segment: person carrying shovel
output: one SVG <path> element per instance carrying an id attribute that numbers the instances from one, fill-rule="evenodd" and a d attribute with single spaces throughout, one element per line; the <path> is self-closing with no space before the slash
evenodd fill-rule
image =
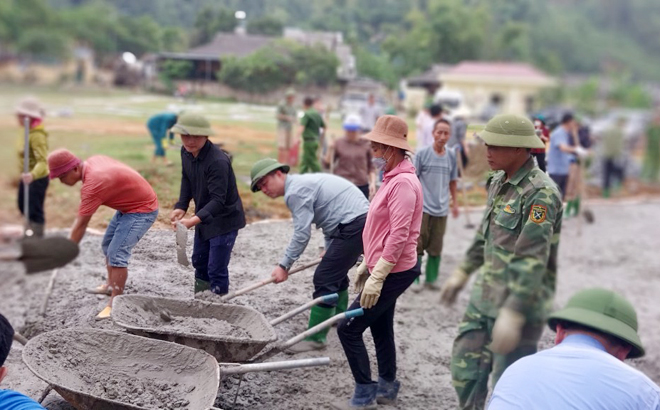
<path id="1" fill-rule="evenodd" d="M 444 284 L 441 290 L 441 301 L 450 306 L 467 282 L 471 273 L 479 269 L 468 306 L 458 328 L 458 335 L 454 341 L 450 370 L 461 409 L 483 409 L 488 395 L 488 379 L 492 370 L 494 385 L 508 366 L 518 359 L 536 352 L 546 316 L 552 307 L 556 284 L 557 254 L 562 218 L 562 200 L 557 185 L 535 165 L 530 149 L 544 147 L 530 120 L 520 115 L 498 115 L 489 121 L 479 136 L 487 146 L 487 160 L 494 172 L 487 182 L 488 195 L 486 211 L 464 261 Z"/>
<path id="2" fill-rule="evenodd" d="M 229 292 L 229 261 L 238 233 L 246 224 L 242 202 L 239 196 L 234 172 L 228 155 L 210 141 L 208 137 L 213 134 L 210 124 L 205 117 L 194 114 L 183 114 L 172 128 L 173 132 L 179 134 L 183 145 L 181 149 L 182 175 L 179 199 L 170 215 L 170 220 L 175 231 L 178 223 L 189 229 L 195 226 L 195 235 L 192 262 L 195 272 L 195 293 L 211 290 L 214 294 L 223 295 Z M 195 203 L 195 215 L 189 218 L 185 217 L 191 198 Z"/>
<path id="3" fill-rule="evenodd" d="M 25 126 L 26 118 L 29 129 L 27 142 L 22 132 L 17 142 L 17 151 L 19 155 L 19 163 L 21 171 L 21 181 L 18 188 L 18 206 L 21 214 L 28 215 L 29 227 L 35 237 L 43 237 L 45 228 L 45 217 L 44 206 L 47 188 L 49 184 L 47 159 L 48 153 L 48 135 L 43 126 L 44 109 L 39 101 L 32 97 L 27 97 L 21 101 L 15 110 L 18 121 L 21 127 Z M 24 197 L 27 193 L 28 197 L 28 209 L 24 209 Z M 25 152 L 27 148 L 28 165 L 24 164 Z"/>
<path id="4" fill-rule="evenodd" d="M 309 323 L 310 328 L 341 312 L 346 311 L 348 303 L 348 290 L 349 282 L 347 274 L 362 253 L 362 232 L 370 204 L 358 187 L 345 179 L 331 174 L 289 175 L 290 167 L 269 158 L 256 162 L 251 171 L 251 192 L 261 191 L 271 198 L 283 197 L 293 216 L 294 233 L 286 250 L 279 264 L 273 270 L 271 274 L 277 284 L 286 281 L 291 267 L 304 251 L 311 237 L 311 227 L 313 223 L 322 230 L 325 238 L 325 253 L 314 274 L 314 298 L 331 294 L 338 293 L 339 297 L 336 306 L 321 303 L 311 309 Z M 289 349 L 294 353 L 323 349 L 326 345 L 327 329 L 308 338 Z"/>
<path id="5" fill-rule="evenodd" d="M 111 297 L 106 307 L 96 316 L 97 320 L 110 318 L 113 298 L 122 294 L 126 283 L 128 272 L 128 264 L 134 247 L 153 224 L 158 214 L 159 205 L 156 194 L 151 186 L 139 173 L 128 166 L 107 156 L 99 155 L 90 157 L 84 162 L 66 149 L 57 149 L 48 156 L 48 166 L 50 170 L 50 179 L 59 178 L 64 185 L 73 186 L 81 182 L 81 200 L 76 218 L 68 239 L 79 244 L 93 215 L 101 205 L 117 210 L 107 228 L 101 244 L 105 258 L 108 276 L 107 283 L 88 291 L 97 294 L 109 294 Z"/>

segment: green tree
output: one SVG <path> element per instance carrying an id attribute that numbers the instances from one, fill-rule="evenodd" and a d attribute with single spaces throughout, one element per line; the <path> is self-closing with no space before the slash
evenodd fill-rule
<path id="1" fill-rule="evenodd" d="M 197 15 L 195 23 L 195 32 L 192 38 L 192 46 L 210 42 L 218 32 L 232 32 L 238 23 L 232 11 L 226 8 L 213 9 L 210 5 L 202 9 Z"/>
<path id="2" fill-rule="evenodd" d="M 160 79 L 170 92 L 174 89 L 174 80 L 187 78 L 191 73 L 194 67 L 193 62 L 186 60 L 165 60 L 159 68 L 158 73 Z"/>
<path id="3" fill-rule="evenodd" d="M 252 34 L 268 36 L 275 37 L 281 36 L 283 32 L 284 28 L 284 23 L 276 17 L 268 16 L 264 16 L 256 19 L 249 19 L 246 28 L 248 33 Z"/>

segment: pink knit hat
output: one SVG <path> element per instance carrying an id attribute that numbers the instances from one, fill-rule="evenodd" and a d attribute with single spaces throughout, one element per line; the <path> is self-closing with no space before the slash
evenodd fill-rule
<path id="1" fill-rule="evenodd" d="M 48 165 L 50 173 L 49 174 L 50 179 L 58 178 L 67 172 L 71 170 L 80 164 L 82 161 L 69 151 L 66 149 L 58 149 L 48 154 Z"/>

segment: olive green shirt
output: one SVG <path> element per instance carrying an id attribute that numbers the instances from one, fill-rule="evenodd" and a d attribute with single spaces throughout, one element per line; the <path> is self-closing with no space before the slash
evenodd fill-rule
<path id="1" fill-rule="evenodd" d="M 39 125 L 29 130 L 29 164 L 28 168 L 30 172 L 35 180 L 47 177 L 49 172 L 47 163 L 48 149 L 47 133 L 44 129 L 43 125 Z M 24 139 L 24 135 L 21 131 L 21 136 L 17 140 L 16 147 L 19 160 L 19 172 L 23 174 L 24 147 L 25 143 Z"/>
<path id="2" fill-rule="evenodd" d="M 304 128 L 302 135 L 303 140 L 319 140 L 320 136 L 321 129 L 326 127 L 326 126 L 322 117 L 318 111 L 312 107 L 305 111 L 303 118 L 301 120 L 301 124 Z"/>
<path id="3" fill-rule="evenodd" d="M 287 104 L 285 100 L 284 100 L 279 103 L 276 113 L 276 116 L 283 115 L 291 117 L 293 119 L 290 121 L 288 121 L 277 118 L 278 124 L 278 128 L 286 130 L 291 131 L 293 123 L 294 123 L 297 117 L 297 111 L 295 107 L 291 105 Z"/>
<path id="4" fill-rule="evenodd" d="M 524 314 L 530 320 L 543 320 L 551 309 L 556 286 L 557 254 L 562 217 L 562 201 L 558 189 L 549 177 L 536 166 L 531 158 L 507 181 L 504 171 L 497 171 L 489 178 L 487 207 L 480 226 L 461 266 L 468 274 L 480 269 L 471 293 L 471 303 L 485 316 L 496 318 L 501 307 L 507 307 Z"/>

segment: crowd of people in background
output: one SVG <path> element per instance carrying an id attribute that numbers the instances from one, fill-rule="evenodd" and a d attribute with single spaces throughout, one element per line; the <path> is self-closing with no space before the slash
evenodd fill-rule
<path id="1" fill-rule="evenodd" d="M 549 131 L 544 116 L 495 115 L 477 135 L 486 146 L 486 158 L 491 169 L 486 185 L 486 210 L 461 264 L 442 284 L 438 282 L 448 216 L 459 217 L 457 187 L 469 161 L 468 124 L 463 115 L 451 116 L 438 104 L 427 104 L 416 119 L 417 147 L 412 148 L 407 122 L 396 115 L 384 115 L 371 94 L 361 112 L 347 113 L 342 121 L 343 136 L 332 141 L 327 137 L 328 119 L 316 98 L 304 97 L 301 117 L 295 106 L 295 90 L 288 90 L 276 110 L 277 159 L 262 158 L 251 169 L 251 190 L 275 198 L 282 197 L 293 218 L 293 236 L 270 276 L 281 284 L 310 241 L 312 225 L 323 231 L 325 245 L 313 278 L 314 297 L 338 293 L 338 301 L 316 305 L 310 312 L 309 328 L 346 309 L 364 308 L 364 315 L 343 320 L 336 329 L 356 386 L 352 397 L 332 404 L 336 409 L 375 409 L 378 404 L 395 403 L 401 386 L 396 373 L 396 349 L 393 324 L 397 299 L 409 288 L 437 290 L 441 301 L 451 306 L 473 273 L 477 277 L 455 341 L 450 362 L 452 380 L 462 409 L 483 409 L 487 404 L 489 377 L 497 384 L 489 406 L 494 409 L 530 408 L 522 403 L 538 403 L 536 393 L 547 397 L 548 408 L 563 408 L 561 394 L 547 387 L 546 376 L 566 385 L 560 392 L 574 394 L 575 385 L 589 383 L 573 375 L 568 383 L 563 365 L 547 366 L 547 373 L 534 374 L 534 363 L 558 360 L 584 372 L 583 378 L 596 380 L 602 398 L 622 392 L 605 388 L 612 374 L 626 374 L 652 408 L 660 408 L 660 389 L 642 375 L 608 357 L 620 360 L 645 354 L 638 335 L 634 308 L 620 296 L 601 289 L 574 296 L 565 310 L 551 314 L 557 277 L 557 257 L 562 219 L 579 214 L 586 166 L 593 158 L 594 139 L 585 124 L 580 124 L 571 112 L 563 115 L 558 126 Z M 36 237 L 44 236 L 44 197 L 51 178 L 72 187 L 81 181 L 81 200 L 69 239 L 79 244 L 91 217 L 102 204 L 116 210 L 102 242 L 108 281 L 89 292 L 110 296 L 107 306 L 96 318 L 102 320 L 111 316 L 113 298 L 124 292 L 132 250 L 154 222 L 159 211 L 158 198 L 149 183 L 137 171 L 107 156 L 95 155 L 83 160 L 64 148 L 49 153 L 43 106 L 35 99 L 25 99 L 15 110 L 21 126 L 27 125 L 27 145 L 20 143 L 20 160 L 28 149 L 29 164 L 22 164 L 18 203 Z M 195 228 L 192 262 L 195 272 L 194 291 L 226 295 L 230 286 L 229 262 L 239 230 L 246 226 L 245 215 L 230 157 L 209 140 L 214 131 L 205 116 L 180 112 L 176 114 L 163 113 L 150 118 L 147 125 L 155 146 L 154 160 L 167 162 L 164 144 L 180 134 L 182 168 L 179 200 L 169 214 L 173 230 Z M 619 120 L 599 137 L 603 167 L 603 196 L 609 197 L 613 189 L 623 183 L 626 154 L 623 121 Z M 656 182 L 660 171 L 660 111 L 650 126 L 642 177 Z M 327 330 L 310 337 L 290 350 L 294 353 L 326 348 Z M 535 353 L 545 324 L 557 332 L 557 347 L 545 352 Z M 376 349 L 378 377 L 373 379 L 363 333 L 370 328 Z M 361 260 L 353 280 L 357 297 L 349 301 L 349 270 Z M 598 359 L 609 372 L 589 373 L 583 365 Z M 536 387 L 528 392 L 517 389 L 519 381 L 537 377 Z M 300 174 L 291 172 L 301 149 Z M 194 215 L 186 217 L 191 199 L 195 205 Z M 581 361 L 570 356 L 583 346 Z M 29 186 L 29 209 L 24 208 L 24 197 Z M 605 322 L 596 316 L 613 311 Z M 0 365 L 6 356 L 0 344 Z M 420 278 L 426 254 L 423 285 Z M 4 340 L 13 332 L 5 329 Z"/>

